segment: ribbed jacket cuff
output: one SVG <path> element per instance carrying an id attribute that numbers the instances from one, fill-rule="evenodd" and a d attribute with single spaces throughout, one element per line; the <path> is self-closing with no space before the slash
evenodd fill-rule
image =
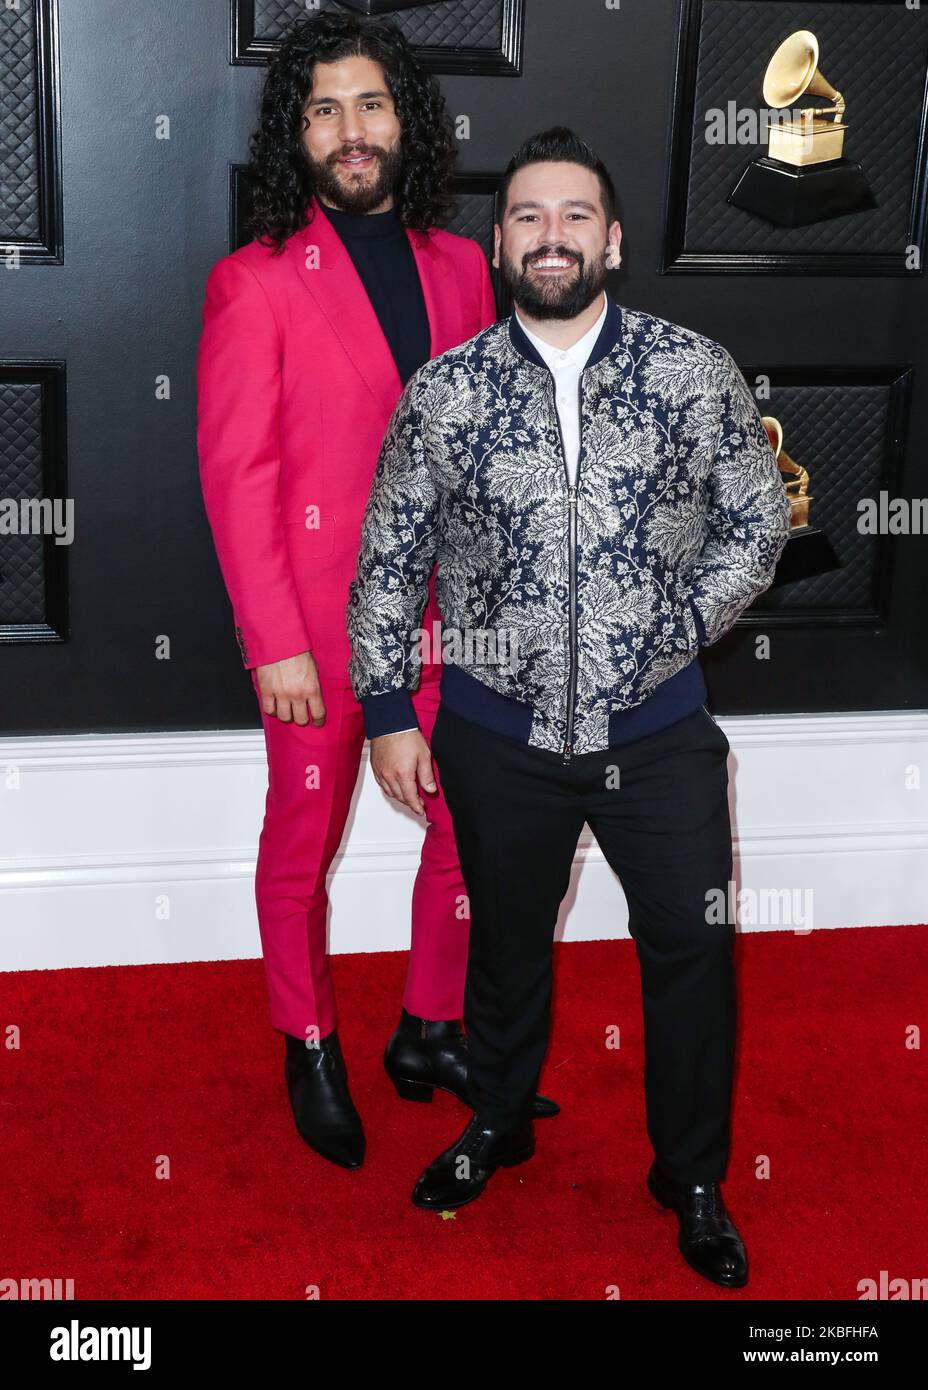
<path id="1" fill-rule="evenodd" d="M 419 728 L 409 690 L 404 689 L 385 692 L 377 695 L 362 697 L 360 701 L 362 708 L 366 735 L 369 739 L 396 732 Z"/>

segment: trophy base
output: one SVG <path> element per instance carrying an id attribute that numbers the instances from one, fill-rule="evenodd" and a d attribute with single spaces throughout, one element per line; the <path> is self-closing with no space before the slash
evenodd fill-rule
<path id="1" fill-rule="evenodd" d="M 815 576 L 841 568 L 841 564 L 825 532 L 819 528 L 807 525 L 792 528 L 788 539 L 777 566 L 770 588 L 778 587 L 798 580 Z"/>
<path id="2" fill-rule="evenodd" d="M 808 225 L 835 217 L 874 208 L 878 205 L 860 165 L 843 158 L 830 160 L 808 165 L 796 166 L 765 156 L 748 164 L 726 201 L 777 225 L 792 227 Z"/>

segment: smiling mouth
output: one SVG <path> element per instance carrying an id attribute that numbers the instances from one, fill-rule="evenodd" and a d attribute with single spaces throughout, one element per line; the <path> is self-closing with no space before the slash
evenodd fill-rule
<path id="1" fill-rule="evenodd" d="M 529 262 L 529 268 L 545 272 L 560 273 L 578 263 L 573 258 L 545 255 Z"/>
<path id="2" fill-rule="evenodd" d="M 373 154 L 354 154 L 346 156 L 341 156 L 337 162 L 344 167 L 350 169 L 362 169 L 367 167 L 374 161 L 375 157 Z"/>

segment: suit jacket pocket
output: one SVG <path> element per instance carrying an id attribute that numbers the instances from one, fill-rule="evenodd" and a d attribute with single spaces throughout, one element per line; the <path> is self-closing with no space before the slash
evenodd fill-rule
<path id="1" fill-rule="evenodd" d="M 330 555 L 334 549 L 336 525 L 334 516 L 329 510 L 323 511 L 314 507 L 308 507 L 304 516 L 284 520 L 288 546 L 294 557 L 320 559 Z"/>

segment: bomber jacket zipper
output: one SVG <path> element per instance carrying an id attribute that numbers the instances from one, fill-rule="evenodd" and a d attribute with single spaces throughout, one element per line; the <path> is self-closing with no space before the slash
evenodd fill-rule
<path id="1" fill-rule="evenodd" d="M 568 568 L 569 590 L 569 665 L 565 740 L 562 752 L 562 759 L 565 764 L 570 764 L 573 748 L 573 730 L 578 668 L 577 593 L 577 505 L 583 430 L 582 407 L 582 369 L 578 378 L 578 446 L 576 483 L 571 485 L 563 434 L 557 406 L 556 383 L 553 372 L 548 369 L 552 382 L 552 397 L 568 493 Z"/>

